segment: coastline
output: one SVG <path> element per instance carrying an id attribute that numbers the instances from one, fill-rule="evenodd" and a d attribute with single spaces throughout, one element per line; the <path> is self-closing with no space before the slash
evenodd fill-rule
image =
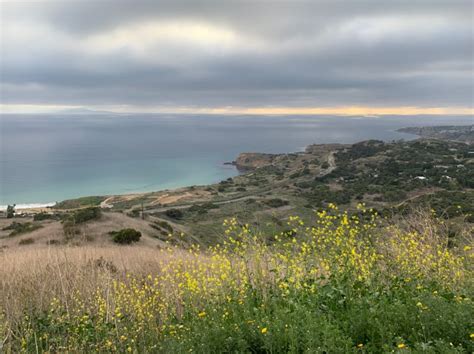
<path id="1" fill-rule="evenodd" d="M 15 209 L 18 210 L 22 210 L 41 209 L 45 209 L 51 207 L 52 207 L 58 203 L 56 202 L 49 202 L 47 203 L 29 203 L 19 204 L 15 205 Z M 8 205 L 0 205 L 0 211 L 6 211 Z"/>
<path id="2" fill-rule="evenodd" d="M 467 144 L 472 144 L 471 135 L 469 135 L 467 141 L 452 139 L 452 130 L 461 129 L 468 129 L 471 134 L 474 126 L 453 126 L 415 127 L 401 128 L 396 130 L 413 136 L 410 140 L 414 140 L 426 138 L 459 142 Z M 241 175 L 261 166 L 267 164 L 276 156 L 281 154 L 264 153 L 256 152 L 241 152 L 233 161 L 220 161 L 220 168 L 231 168 L 237 170 L 237 175 Z M 206 185 L 218 183 L 224 179 L 219 179 L 202 184 L 200 183 L 194 185 L 192 184 L 177 186 L 170 188 L 156 188 L 132 192 L 116 193 L 108 193 L 101 195 L 95 195 L 109 200 L 115 197 L 139 196 L 152 193 L 157 194 L 178 193 L 182 190 L 194 187 L 206 186 Z M 35 202 L 19 203 L 14 206 L 17 211 L 44 211 L 54 207 L 60 203 L 66 201 L 90 197 L 92 195 L 83 195 L 70 198 L 65 198 L 55 202 Z M 313 146 L 329 147 L 335 145 L 348 145 L 346 144 L 336 144 L 327 143 L 323 144 L 310 144 L 305 147 L 283 154 L 297 154 L 306 151 Z M 420 130 L 436 131 L 435 136 L 424 136 L 416 133 Z M 0 212 L 5 212 L 8 205 L 0 205 Z M 100 204 L 100 207 L 105 208 L 109 207 L 108 203 Z M 446 137 L 446 129 L 451 135 Z M 412 131 L 417 129 L 417 132 Z"/>
<path id="3" fill-rule="evenodd" d="M 34 207 L 90 195 L 113 195 L 151 192 L 188 186 L 214 183 L 232 176 L 234 166 L 223 163 L 232 161 L 240 152 L 251 151 L 270 153 L 302 152 L 308 144 L 336 142 L 351 143 L 374 138 L 389 141 L 414 135 L 398 133 L 394 130 L 407 124 L 401 118 L 387 119 L 373 128 L 373 120 L 363 120 L 362 126 L 351 124 L 349 120 L 338 117 L 313 116 L 300 119 L 292 117 L 277 117 L 270 123 L 268 119 L 258 118 L 251 130 L 244 120 L 237 118 L 223 122 L 216 117 L 200 117 L 199 128 L 195 132 L 193 121 L 180 116 L 172 127 L 160 116 L 151 119 L 138 116 L 133 119 L 119 119 L 117 124 L 110 125 L 110 120 L 94 119 L 71 123 L 65 120 L 60 124 L 52 118 L 42 117 L 39 121 L 34 117 L 28 116 L 25 120 L 5 119 L 4 126 L 10 130 L 4 145 L 10 148 L 1 153 L 9 156 L 8 163 L 3 167 L 10 172 L 1 177 L 4 194 L 0 192 L 0 204 L 4 210 L 6 205 L 15 203 L 25 208 Z M 24 127 L 30 123 L 55 126 L 55 133 L 50 136 L 51 151 L 41 144 L 31 151 L 25 148 L 30 138 L 25 133 Z M 132 130 L 140 143 L 124 150 L 120 144 Z M 88 131 L 92 129 L 102 129 L 111 133 L 93 135 L 83 139 L 71 133 Z M 74 149 L 66 148 L 72 144 L 81 151 L 80 156 L 73 153 Z M 216 126 L 219 134 L 213 134 L 214 130 L 207 128 Z M 192 145 L 193 139 L 200 142 L 197 147 Z M 175 134 L 178 140 L 171 139 Z M 191 133 L 196 135 L 190 140 Z"/>

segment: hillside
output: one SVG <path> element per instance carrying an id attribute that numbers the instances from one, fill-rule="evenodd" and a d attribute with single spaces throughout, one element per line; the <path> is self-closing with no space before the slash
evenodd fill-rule
<path id="1" fill-rule="evenodd" d="M 383 352 L 472 353 L 474 348 L 473 315 L 472 231 L 464 227 L 454 238 L 444 221 L 427 213 L 418 213 L 402 220 L 385 220 L 359 204 L 356 214 L 341 212 L 335 205 L 329 205 L 306 222 L 297 216 L 288 218 L 286 232 L 268 233 L 229 217 L 220 233 L 221 245 L 212 247 L 177 248 L 168 243 L 161 249 L 137 245 L 100 247 L 92 244 L 83 247 L 57 246 L 42 249 L 29 247 L 3 251 L 0 260 L 0 351 L 7 353 L 70 352 L 119 353 L 183 353 L 187 352 L 210 353 L 378 353 Z"/>
<path id="2" fill-rule="evenodd" d="M 240 175 L 213 185 L 188 187 L 175 190 L 122 196 L 87 197 L 62 202 L 49 210 L 50 218 L 34 221 L 30 215 L 14 220 L 26 225 L 16 237 L 9 237 L 13 230 L 8 230 L 11 221 L 0 218 L 0 246 L 14 247 L 24 239 L 32 239 L 36 246 L 55 240 L 54 242 L 99 243 L 109 242 L 108 232 L 114 231 L 118 225 L 132 225 L 143 233 L 142 243 L 157 246 L 167 242 L 211 244 L 219 241 L 222 230 L 222 221 L 227 218 L 235 217 L 264 231 L 281 231 L 286 228 L 284 220 L 291 215 L 299 215 L 305 220 L 310 220 L 316 210 L 326 207 L 330 203 L 334 203 L 347 210 L 355 210 L 357 204 L 362 202 L 384 215 L 402 215 L 413 208 L 420 206 L 433 209 L 437 215 L 450 219 L 463 218 L 473 222 L 474 204 L 474 151 L 470 145 L 452 141 L 425 139 L 405 142 L 366 141 L 350 145 L 332 144 L 308 146 L 305 152 L 281 154 L 244 153 L 237 157 L 235 164 L 244 172 Z M 88 235 L 65 241 L 60 220 L 78 208 L 96 206 L 102 209 L 103 217 L 91 223 L 76 225 L 78 235 Z"/>
<path id="3" fill-rule="evenodd" d="M 468 125 L 466 126 L 443 126 L 421 127 L 411 127 L 399 129 L 398 131 L 406 133 L 413 134 L 423 137 L 437 139 L 448 140 L 468 143 L 469 144 L 474 144 L 474 125 Z"/>
<path id="4" fill-rule="evenodd" d="M 473 268 L 474 158 L 469 144 L 449 141 L 423 139 L 414 141 L 385 143 L 373 140 L 350 145 L 310 145 L 304 152 L 274 155 L 255 153 L 243 153 L 235 161 L 245 172 L 238 176 L 209 186 L 194 186 L 170 191 L 120 196 L 94 196 L 65 201 L 51 208 L 0 219 L 0 352 L 154 352 L 333 353 L 393 352 L 470 353 L 474 350 L 473 315 Z M 132 245 L 126 245 L 116 236 L 139 232 Z"/>

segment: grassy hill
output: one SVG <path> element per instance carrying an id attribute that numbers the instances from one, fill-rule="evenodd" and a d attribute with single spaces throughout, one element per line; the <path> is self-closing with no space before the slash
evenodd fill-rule
<path id="1" fill-rule="evenodd" d="M 345 353 L 376 353 L 383 352 L 470 353 L 474 351 L 473 317 L 474 158 L 470 144 L 436 139 L 386 143 L 373 140 L 350 145 L 310 145 L 305 152 L 285 154 L 244 153 L 234 161 L 243 174 L 215 184 L 151 193 L 120 196 L 87 197 L 63 202 L 45 212 L 0 219 L 0 352 L 154 352 Z M 128 233 L 133 236 L 134 245 L 115 244 L 113 240 Z"/>
<path id="2" fill-rule="evenodd" d="M 228 218 L 222 236 L 224 242 L 218 247 L 184 249 L 179 246 L 168 245 L 160 250 L 141 246 L 26 248 L 5 252 L 0 259 L 2 278 L 0 285 L 0 350 L 7 352 L 130 352 L 182 353 L 186 352 L 311 353 L 372 353 L 386 352 L 469 353 L 474 350 L 473 316 L 473 264 L 472 235 L 467 228 L 457 237 L 464 243 L 452 244 L 443 221 L 429 214 L 413 215 L 402 222 L 388 222 L 360 205 L 357 215 L 350 215 L 331 204 L 327 209 L 316 214 L 310 225 L 295 216 L 287 220 L 288 232 L 266 234 Z"/>

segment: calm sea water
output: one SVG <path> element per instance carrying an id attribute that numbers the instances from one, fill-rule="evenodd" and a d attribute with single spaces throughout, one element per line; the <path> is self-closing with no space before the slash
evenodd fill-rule
<path id="1" fill-rule="evenodd" d="M 463 124 L 472 123 L 472 117 L 407 117 L 387 116 L 383 118 L 318 116 L 206 116 L 176 115 L 102 115 L 0 115 L 0 205 L 10 204 L 49 203 L 79 196 L 117 194 L 149 191 L 211 183 L 236 175 L 237 171 L 231 166 L 223 166 L 224 162 L 234 160 L 239 153 L 251 151 L 275 153 L 297 151 L 312 143 L 350 143 L 368 139 L 412 139 L 414 136 L 395 132 L 400 127 L 418 125 Z"/>

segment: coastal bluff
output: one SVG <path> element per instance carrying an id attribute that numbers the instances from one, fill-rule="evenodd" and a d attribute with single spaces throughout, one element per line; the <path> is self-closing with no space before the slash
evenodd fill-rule
<path id="1" fill-rule="evenodd" d="M 272 164 L 272 163 L 277 156 L 279 156 L 278 154 L 258 153 L 240 153 L 237 158 L 233 163 L 239 171 L 247 171 L 252 170 L 268 165 Z"/>

